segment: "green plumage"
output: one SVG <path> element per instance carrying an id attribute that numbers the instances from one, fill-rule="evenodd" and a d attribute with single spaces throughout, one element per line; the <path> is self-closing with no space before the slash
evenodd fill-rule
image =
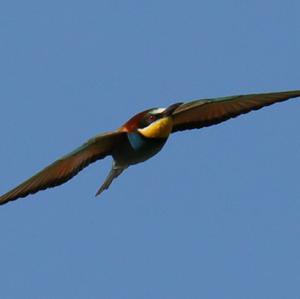
<path id="1" fill-rule="evenodd" d="M 150 158 L 161 150 L 168 138 L 147 138 L 143 136 L 138 132 L 134 132 L 132 133 L 127 133 L 127 142 L 124 142 L 121 147 L 119 147 L 113 152 L 113 156 L 116 162 L 121 165 L 127 165 L 139 163 L 144 161 Z"/>

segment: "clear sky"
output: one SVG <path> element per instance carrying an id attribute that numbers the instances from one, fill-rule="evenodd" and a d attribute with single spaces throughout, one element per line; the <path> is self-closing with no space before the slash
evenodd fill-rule
<path id="1" fill-rule="evenodd" d="M 214 127 L 174 134 L 160 154 L 145 163 L 129 168 L 100 198 L 93 197 L 111 167 L 111 158 L 92 164 L 67 184 L 0 207 L 0 299 L 27 298 L 31 299 L 66 298 L 141 299 L 222 298 L 231 299 L 300 298 L 300 189 L 299 178 L 300 156 L 300 98 L 239 117 Z M 148 1 L 120 0 L 74 1 L 2 0 L 0 4 L 0 101 L 1 105 L 0 192 L 4 193 L 62 155 L 67 153 L 95 134 L 115 129 L 134 114 L 145 109 L 193 99 L 237 94 L 300 89 L 300 2 L 296 0 L 223 1 L 219 0 L 154 0 Z"/>

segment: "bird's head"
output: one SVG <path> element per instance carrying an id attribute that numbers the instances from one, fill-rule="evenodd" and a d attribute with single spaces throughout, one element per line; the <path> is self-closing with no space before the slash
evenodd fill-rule
<path id="1" fill-rule="evenodd" d="M 120 128 L 119 131 L 128 132 L 138 132 L 142 135 L 147 138 L 168 138 L 168 137 L 172 130 L 173 125 L 172 114 L 182 103 L 173 104 L 166 108 L 154 108 L 146 110 L 135 115 Z"/>

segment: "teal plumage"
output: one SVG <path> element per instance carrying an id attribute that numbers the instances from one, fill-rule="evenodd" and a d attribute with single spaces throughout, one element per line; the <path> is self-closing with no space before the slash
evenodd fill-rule
<path id="1" fill-rule="evenodd" d="M 144 161 L 150 158 L 161 150 L 168 138 L 147 138 L 143 136 L 137 132 L 131 133 L 126 133 L 126 141 L 124 141 L 120 147 L 116 148 L 112 155 L 117 164 L 124 166 L 136 164 Z"/>

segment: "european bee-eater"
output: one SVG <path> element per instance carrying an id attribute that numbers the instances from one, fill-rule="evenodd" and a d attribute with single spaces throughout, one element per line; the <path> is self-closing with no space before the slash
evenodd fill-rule
<path id="1" fill-rule="evenodd" d="M 300 96 L 300 90 L 293 91 L 233 96 L 218 98 L 194 100 L 190 102 L 173 104 L 167 108 L 154 108 L 146 110 L 137 114 L 118 129 L 114 131 L 105 133 L 94 137 L 72 152 L 62 157 L 15 188 L 0 197 L 0 205 L 42 190 L 62 184 L 69 180 L 85 167 L 92 163 L 109 155 L 113 157 L 112 169 L 103 184 L 95 195 L 98 195 L 109 187 L 113 180 L 121 174 L 124 170 L 130 166 L 144 161 L 150 158 L 159 152 L 166 142 L 171 133 L 191 129 L 200 128 L 217 124 L 234 117 L 279 102 Z"/>

